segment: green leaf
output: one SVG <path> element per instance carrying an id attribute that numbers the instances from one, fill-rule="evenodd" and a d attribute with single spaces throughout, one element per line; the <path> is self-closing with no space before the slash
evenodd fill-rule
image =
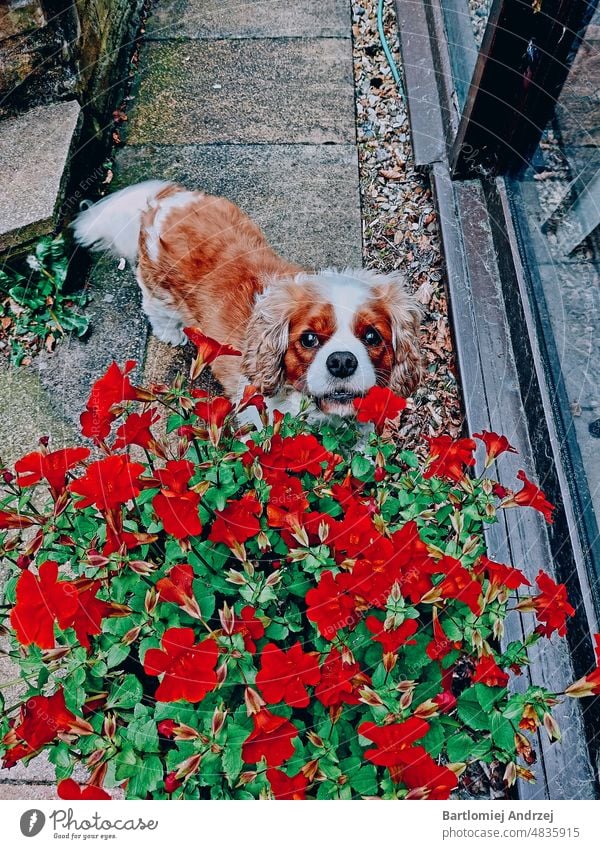
<path id="1" fill-rule="evenodd" d="M 505 696 L 507 691 L 506 688 L 498 687 L 490 687 L 480 683 L 476 683 L 472 689 L 477 699 L 483 710 L 487 713 L 491 712 L 496 703 Z"/>
<path id="2" fill-rule="evenodd" d="M 457 702 L 457 711 L 460 718 L 466 725 L 476 730 L 489 730 L 491 726 L 491 720 L 489 715 L 482 707 L 473 688 L 469 688 L 460 695 Z"/>
<path id="3" fill-rule="evenodd" d="M 106 660 L 106 664 L 109 669 L 120 665 L 128 656 L 130 652 L 130 646 L 119 643 L 114 643 L 109 650 Z"/>
<path id="4" fill-rule="evenodd" d="M 163 776 L 163 766 L 160 758 L 154 755 L 140 760 L 139 760 L 135 772 L 131 777 L 128 784 L 127 791 L 128 797 L 133 797 L 143 799 L 148 797 L 158 786 L 162 780 Z"/>
<path id="5" fill-rule="evenodd" d="M 486 756 L 491 751 L 491 741 L 487 739 L 474 740 L 470 735 L 465 732 L 458 732 L 449 737 L 446 748 L 448 759 L 452 762 L 465 762 L 473 760 L 478 760 Z"/>
<path id="6" fill-rule="evenodd" d="M 136 751 L 143 752 L 155 752 L 159 751 L 159 746 L 157 728 L 156 722 L 152 719 L 144 718 L 139 718 L 130 722 L 126 729 L 125 734 L 126 739 L 131 743 Z"/>
<path id="7" fill-rule="evenodd" d="M 352 475 L 356 478 L 360 480 L 366 479 L 372 475 L 373 469 L 372 463 L 361 454 L 357 453 L 352 457 L 351 467 Z"/>
<path id="8" fill-rule="evenodd" d="M 120 684 L 116 681 L 111 688 L 107 702 L 107 708 L 132 708 L 142 699 L 143 693 L 142 685 L 132 673 L 124 676 Z"/>
<path id="9" fill-rule="evenodd" d="M 491 722 L 492 738 L 495 746 L 506 751 L 514 752 L 515 744 L 514 735 L 515 733 L 511 722 L 499 713 L 494 711 Z"/>

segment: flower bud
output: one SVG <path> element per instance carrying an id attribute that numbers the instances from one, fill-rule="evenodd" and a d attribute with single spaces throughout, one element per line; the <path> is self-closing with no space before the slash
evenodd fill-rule
<path id="1" fill-rule="evenodd" d="M 257 775 L 257 771 L 247 771 L 241 773 L 239 777 L 237 787 L 242 787 L 250 783 L 256 779 Z"/>
<path id="2" fill-rule="evenodd" d="M 517 765 L 512 761 L 507 764 L 504 774 L 503 779 L 507 787 L 511 787 L 515 784 L 517 776 Z"/>
<path id="3" fill-rule="evenodd" d="M 147 612 L 150 616 L 155 611 L 158 601 L 158 595 L 156 591 L 155 587 L 151 587 L 146 593 L 144 605 Z"/>
<path id="4" fill-rule="evenodd" d="M 414 709 L 414 715 L 419 717 L 425 719 L 437 716 L 439 713 L 439 705 L 432 699 L 427 699 Z"/>
<path id="5" fill-rule="evenodd" d="M 324 748 L 324 743 L 322 738 L 313 731 L 308 731 L 306 736 L 311 743 L 318 748 Z"/>
<path id="6" fill-rule="evenodd" d="M 225 634 L 230 635 L 234 634 L 235 622 L 235 615 L 233 609 L 224 601 L 223 608 L 219 612 L 219 616 L 222 627 Z"/>
<path id="7" fill-rule="evenodd" d="M 121 642 L 125 645 L 131 645 L 138 637 L 141 631 L 141 626 L 135 626 L 126 632 L 124 636 L 121 638 Z"/>
<path id="8" fill-rule="evenodd" d="M 172 738 L 174 729 L 177 724 L 174 720 L 170 719 L 166 719 L 160 721 L 157 725 L 157 730 L 160 735 L 167 738 Z"/>
<path id="9" fill-rule="evenodd" d="M 137 574 L 143 576 L 147 576 L 153 573 L 157 569 L 156 565 L 147 561 L 136 560 L 132 561 L 129 561 L 128 566 Z"/>
<path id="10" fill-rule="evenodd" d="M 554 718 L 549 712 L 545 712 L 543 716 L 543 721 L 544 727 L 549 737 L 550 741 L 561 741 L 561 733 L 558 724 Z"/>
<path id="11" fill-rule="evenodd" d="M 367 686 L 363 686 L 358 692 L 360 701 L 372 707 L 376 707 L 384 705 L 382 701 L 378 694 L 371 688 Z"/>
<path id="12" fill-rule="evenodd" d="M 114 742 L 117 726 L 116 717 L 113 712 L 108 712 L 105 716 L 103 724 L 103 732 L 106 737 L 112 742 Z"/>
<path id="13" fill-rule="evenodd" d="M 165 778 L 165 790 L 168 794 L 172 794 L 174 792 L 180 787 L 182 786 L 183 782 L 177 779 L 176 772 L 172 770 Z"/>
<path id="14" fill-rule="evenodd" d="M 212 721 L 211 726 L 213 736 L 217 736 L 222 729 L 227 715 L 227 710 L 224 710 L 222 705 L 216 707 L 213 713 Z"/>
<path id="15" fill-rule="evenodd" d="M 198 753 L 186 759 L 180 764 L 175 773 L 175 778 L 178 780 L 184 779 L 189 777 L 198 771 L 201 761 L 202 755 Z"/>
<path id="16" fill-rule="evenodd" d="M 227 662 L 225 661 L 216 668 L 217 682 L 217 687 L 222 686 L 227 678 L 228 671 Z"/>
<path id="17" fill-rule="evenodd" d="M 265 702 L 256 690 L 250 687 L 245 687 L 244 697 L 248 716 L 258 713 L 265 704 Z"/>
<path id="18" fill-rule="evenodd" d="M 242 586 L 247 583 L 247 578 L 241 573 L 232 569 L 227 572 L 226 581 L 235 585 Z"/>

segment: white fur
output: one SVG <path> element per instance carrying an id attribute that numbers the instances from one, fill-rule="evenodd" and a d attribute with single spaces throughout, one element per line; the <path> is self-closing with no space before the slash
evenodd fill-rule
<path id="1" fill-rule="evenodd" d="M 187 344 L 187 338 L 183 332 L 184 323 L 173 303 L 171 298 L 166 297 L 160 298 L 150 293 L 144 284 L 138 269 L 136 273 L 137 281 L 142 292 L 142 308 L 150 323 L 154 334 L 160 341 L 175 346 Z"/>
<path id="2" fill-rule="evenodd" d="M 121 190 L 108 196 L 79 214 L 72 224 L 76 241 L 83 246 L 97 250 L 107 250 L 119 257 L 125 257 L 132 265 L 136 263 L 142 214 L 147 209 L 150 202 L 161 190 L 171 184 L 158 180 L 150 180 Z"/>
<path id="3" fill-rule="evenodd" d="M 153 262 L 157 262 L 159 257 L 160 249 L 160 240 L 169 232 L 165 227 L 166 219 L 173 210 L 180 209 L 191 204 L 202 196 L 202 193 L 182 190 L 159 201 L 150 201 L 149 207 L 157 206 L 157 210 L 153 218 L 152 224 L 145 229 L 145 244 L 149 259 Z"/>
<path id="4" fill-rule="evenodd" d="M 337 390 L 354 392 L 358 395 L 363 394 L 376 384 L 376 374 L 364 343 L 353 334 L 352 325 L 355 314 L 371 295 L 371 283 L 354 273 L 325 270 L 314 277 L 311 282 L 315 283 L 333 307 L 337 329 L 330 338 L 318 351 L 307 372 L 306 378 L 308 393 L 318 398 Z M 326 360 L 332 352 L 351 352 L 356 357 L 358 364 L 356 371 L 346 378 L 336 378 L 327 369 Z"/>

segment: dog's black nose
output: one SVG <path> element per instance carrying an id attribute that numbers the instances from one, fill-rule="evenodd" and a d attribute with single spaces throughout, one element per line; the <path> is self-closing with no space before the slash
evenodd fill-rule
<path id="1" fill-rule="evenodd" d="M 330 354 L 327 359 L 326 363 L 328 370 L 333 377 L 344 378 L 350 376 L 357 370 L 358 362 L 354 354 L 348 351 L 342 351 Z"/>

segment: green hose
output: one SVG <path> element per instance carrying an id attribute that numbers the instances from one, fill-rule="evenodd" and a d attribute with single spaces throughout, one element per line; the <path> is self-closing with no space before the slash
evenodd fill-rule
<path id="1" fill-rule="evenodd" d="M 399 93 L 400 97 L 404 98 L 404 92 L 401 77 L 393 57 L 384 29 L 383 18 L 384 4 L 385 0 L 378 0 L 377 17 L 377 22 L 378 32 L 384 53 L 388 63 L 395 83 Z"/>

